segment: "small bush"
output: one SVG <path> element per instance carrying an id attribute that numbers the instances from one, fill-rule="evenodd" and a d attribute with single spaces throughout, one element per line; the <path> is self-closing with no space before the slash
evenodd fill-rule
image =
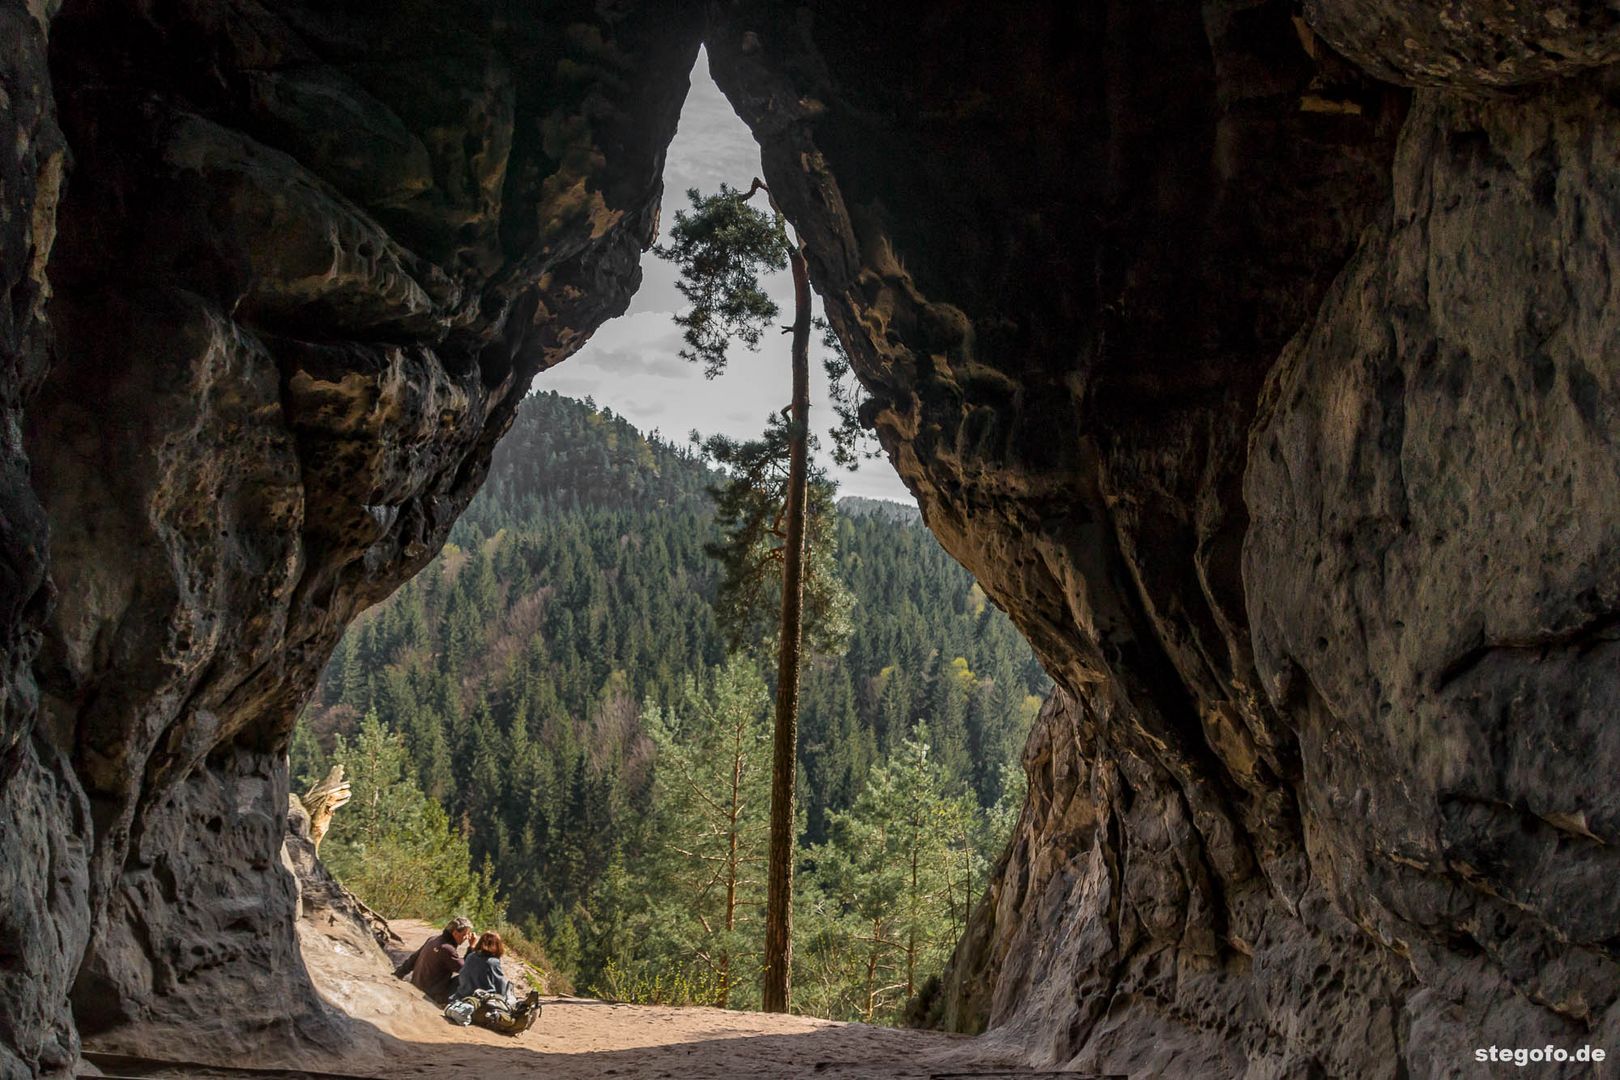
<path id="1" fill-rule="evenodd" d="M 507 948 L 507 957 L 515 959 L 525 972 L 528 982 L 543 994 L 554 995 L 570 995 L 575 990 L 567 974 L 552 963 L 541 943 L 532 937 L 521 927 L 512 923 L 502 922 L 492 927 L 500 934 Z M 510 958 L 505 966 L 512 967 Z"/>
<path id="2" fill-rule="evenodd" d="M 599 978 L 592 988 L 592 995 L 607 1001 L 640 1004 L 679 1006 L 692 1005 L 715 1005 L 719 1000 L 719 984 L 712 972 L 672 969 L 652 964 L 637 964 L 622 966 L 611 958 L 604 966 Z"/>

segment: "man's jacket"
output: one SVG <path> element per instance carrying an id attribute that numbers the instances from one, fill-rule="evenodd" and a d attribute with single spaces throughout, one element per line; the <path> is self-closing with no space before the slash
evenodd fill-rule
<path id="1" fill-rule="evenodd" d="M 395 970 L 396 978 L 409 978 L 412 984 L 437 1003 L 444 1004 L 448 1002 L 451 988 L 463 965 L 463 960 L 457 953 L 458 946 L 448 933 L 442 933 L 426 941 L 421 948 Z"/>

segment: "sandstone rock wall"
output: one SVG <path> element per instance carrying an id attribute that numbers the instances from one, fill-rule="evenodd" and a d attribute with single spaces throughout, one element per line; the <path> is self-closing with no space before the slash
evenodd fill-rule
<path id="1" fill-rule="evenodd" d="M 1157 5 L 1102 2 L 1005 21 L 966 3 L 905 10 L 794 3 L 714 5 L 709 43 L 717 78 L 763 144 L 767 180 L 810 244 L 812 273 L 874 399 L 867 413 L 934 530 L 1028 633 L 1061 686 L 1031 737 L 1029 802 L 1007 858 L 932 1009 L 947 1023 L 1025 1048 L 1034 1063 L 1146 1075 L 1443 1076 L 1468 1067 L 1474 1046 L 1615 1042 L 1612 868 L 1613 703 L 1614 395 L 1608 265 L 1614 20 L 1580 5 L 1312 3 L 1247 2 Z"/>
<path id="2" fill-rule="evenodd" d="M 0 167 L 6 281 L 4 395 L 7 447 L 0 611 L 6 654 L 4 826 L 9 851 L 0 883 L 0 1041 L 7 1075 L 70 1065 L 77 1029 L 116 1049 L 122 1032 L 172 1030 L 171 1051 L 213 1036 L 204 1019 L 229 1001 L 239 1038 L 322 1039 L 333 1035 L 304 978 L 292 927 L 296 891 L 279 858 L 286 813 L 285 741 L 299 706 L 347 621 L 430 560 L 483 477 L 490 452 L 535 372 L 561 360 L 628 302 L 656 222 L 662 164 L 698 46 L 702 12 L 664 4 L 334 4 L 72 0 L 4 9 L 7 155 Z M 73 166 L 57 207 L 64 138 Z M 55 607 L 46 603 L 46 518 Z"/>
<path id="3" fill-rule="evenodd" d="M 38 687 L 32 670 L 51 593 L 46 564 L 47 525 L 31 481 L 22 430 L 26 409 L 48 369 L 50 328 L 46 313 L 51 291 L 46 269 L 56 235 L 56 210 L 68 157 L 56 121 L 47 58 L 49 20 L 55 5 L 4 0 L 0 8 L 0 184 L 0 436 L 0 848 L 0 1077 L 26 1076 L 36 1069 L 66 1070 L 76 1060 L 78 1043 L 65 1000 L 90 923 L 83 846 L 88 811 L 66 752 L 39 729 Z"/>
<path id="4" fill-rule="evenodd" d="M 1520 1045 L 1557 1041 L 1612 1046 L 1620 1035 L 1620 898 L 1615 894 L 1620 826 L 1617 625 L 1620 468 L 1615 442 L 1620 376 L 1615 348 L 1616 142 L 1620 129 L 1608 74 L 1568 81 L 1526 97 L 1498 101 L 1430 91 L 1420 94 L 1396 155 L 1394 198 L 1311 323 L 1287 348 L 1268 388 L 1244 487 L 1253 516 L 1244 565 L 1259 668 L 1271 699 L 1289 703 L 1299 731 L 1311 863 L 1346 912 L 1374 939 L 1403 954 L 1430 997 L 1413 1022 L 1449 1003 L 1473 1015 L 1487 1001 Z M 1415 1057 L 1445 1037 L 1437 1022 L 1412 1035 Z M 1436 1062 L 1463 1053 L 1462 1045 L 1433 1047 Z"/>
<path id="5" fill-rule="evenodd" d="M 723 88 L 761 142 L 766 179 L 808 244 L 813 277 L 873 399 L 865 412 L 933 528 L 1028 634 L 1060 685 L 1030 739 L 1030 804 L 932 1010 L 1043 1063 L 1153 1075 L 1422 1076 L 1454 1074 L 1480 1042 L 1618 1047 L 1615 890 L 1616 380 L 1611 310 L 1617 31 L 1608 10 L 1581 3 L 1220 0 L 1023 6 L 809 2 L 257 5 L 240 0 L 0 0 L 0 248 L 0 422 L 0 837 L 0 1076 L 68 1070 L 80 1030 L 106 1045 L 176 1031 L 229 1000 L 235 1030 L 287 1043 L 340 1037 L 311 996 L 292 935 L 296 890 L 278 855 L 286 813 L 283 747 L 294 714 L 345 623 L 433 556 L 530 380 L 624 306 L 655 223 L 660 168 L 700 36 Z"/>

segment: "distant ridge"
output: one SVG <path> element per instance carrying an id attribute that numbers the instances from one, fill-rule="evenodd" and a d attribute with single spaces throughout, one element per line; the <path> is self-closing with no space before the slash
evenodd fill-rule
<path id="1" fill-rule="evenodd" d="M 915 505 L 892 500 L 849 495 L 837 499 L 837 506 L 840 512 L 846 516 L 876 518 L 904 525 L 919 524 L 921 520 L 920 511 Z"/>

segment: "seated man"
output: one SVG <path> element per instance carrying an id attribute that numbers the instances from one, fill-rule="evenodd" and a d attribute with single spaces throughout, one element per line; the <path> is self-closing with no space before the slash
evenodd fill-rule
<path id="1" fill-rule="evenodd" d="M 472 925 L 468 919 L 458 916 L 447 924 L 442 934 L 429 939 L 411 956 L 395 970 L 395 977 L 403 979 L 409 977 L 412 984 L 441 1006 L 447 1003 L 454 985 L 463 965 L 463 960 L 457 953 L 459 946 L 472 937 Z"/>

